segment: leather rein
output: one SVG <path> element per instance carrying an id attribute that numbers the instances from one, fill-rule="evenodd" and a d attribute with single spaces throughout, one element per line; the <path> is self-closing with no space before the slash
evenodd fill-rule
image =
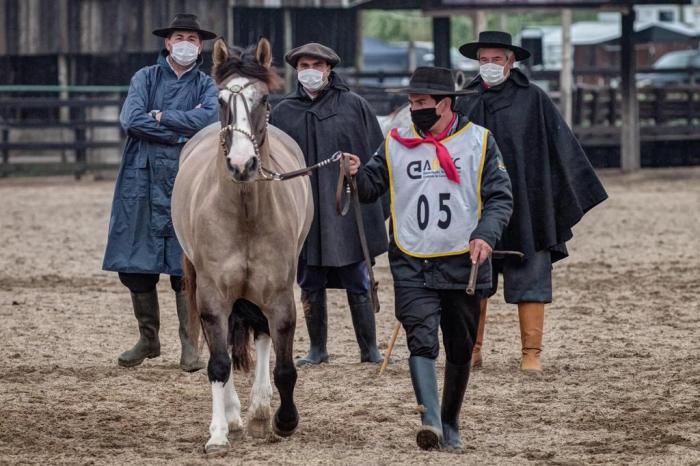
<path id="1" fill-rule="evenodd" d="M 352 199 L 353 208 L 359 236 L 365 263 L 367 267 L 370 280 L 371 290 L 371 300 L 373 309 L 376 314 L 380 311 L 380 305 L 378 297 L 378 283 L 375 279 L 373 271 L 372 262 L 367 242 L 357 186 L 355 176 L 350 176 L 347 166 L 347 160 L 344 156 L 340 161 L 339 166 L 339 176 L 336 191 L 336 210 L 339 215 L 344 216 L 348 213 L 350 205 L 350 199 Z"/>
<path id="2" fill-rule="evenodd" d="M 340 163 L 339 176 L 336 191 L 336 208 L 338 215 L 345 216 L 349 211 L 351 199 L 354 208 L 355 218 L 365 263 L 368 270 L 371 286 L 371 299 L 374 312 L 379 312 L 380 308 L 378 296 L 378 283 L 374 277 L 373 268 L 366 237 L 355 177 L 350 176 L 346 166 L 347 162 L 341 151 L 337 151 L 329 157 L 311 166 L 284 173 L 279 173 L 262 166 L 260 154 L 260 144 L 255 135 L 235 125 L 237 121 L 237 110 L 236 101 L 240 95 L 248 121 L 252 122 L 247 101 L 242 94 L 243 90 L 255 82 L 251 81 L 242 86 L 238 85 L 225 86 L 231 93 L 228 100 L 228 109 L 225 115 L 227 124 L 222 126 L 219 134 L 221 147 L 225 157 L 231 148 L 233 133 L 237 132 L 251 141 L 258 164 L 258 178 L 254 181 L 283 181 L 303 176 L 310 176 L 312 172 L 336 162 Z M 268 102 L 266 112 L 264 134 L 266 134 L 269 123 L 270 107 Z"/>

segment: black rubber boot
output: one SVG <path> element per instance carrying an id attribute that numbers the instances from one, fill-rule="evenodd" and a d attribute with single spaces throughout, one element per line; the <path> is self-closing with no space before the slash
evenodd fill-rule
<path id="1" fill-rule="evenodd" d="M 459 365 L 453 364 L 446 361 L 442 401 L 441 413 L 444 442 L 444 447 L 448 449 L 463 449 L 463 444 L 459 432 L 459 415 L 463 401 L 470 373 L 470 364 L 464 365 Z"/>
<path id="2" fill-rule="evenodd" d="M 131 367 L 139 365 L 147 358 L 154 358 L 160 356 L 160 344 L 158 335 L 159 327 L 159 308 L 157 292 L 155 289 L 153 291 L 142 293 L 131 293 L 132 302 L 134 310 L 134 314 L 138 322 L 140 338 L 133 348 L 121 354 L 118 358 L 118 365 L 125 367 Z"/>
<path id="3" fill-rule="evenodd" d="M 383 358 L 377 347 L 376 338 L 376 328 L 374 312 L 372 308 L 372 304 L 368 294 L 359 294 L 347 292 L 347 296 L 356 337 L 360 350 L 361 362 L 382 363 Z"/>
<path id="4" fill-rule="evenodd" d="M 436 365 L 435 360 L 423 357 L 415 356 L 409 357 L 409 366 L 414 390 L 417 402 L 421 407 L 421 419 L 422 425 L 417 434 L 416 440 L 419 447 L 424 450 L 439 449 L 442 443 L 443 435 L 439 403 L 438 402 L 438 392 L 436 376 Z"/>
<path id="5" fill-rule="evenodd" d="M 326 289 L 322 289 L 309 292 L 302 290 L 301 297 L 307 329 L 310 340 L 310 348 L 308 354 L 295 362 L 298 367 L 308 364 L 319 364 L 324 362 L 328 362 L 329 357 L 326 349 L 327 339 L 327 316 L 326 293 Z"/>
<path id="6" fill-rule="evenodd" d="M 184 291 L 176 292 L 176 305 L 179 324 L 179 335 L 181 343 L 181 351 L 180 366 L 183 371 L 188 372 L 195 372 L 206 367 L 205 363 L 201 360 L 196 346 L 196 342 L 192 341 L 189 330 L 189 322 L 186 293 Z"/>

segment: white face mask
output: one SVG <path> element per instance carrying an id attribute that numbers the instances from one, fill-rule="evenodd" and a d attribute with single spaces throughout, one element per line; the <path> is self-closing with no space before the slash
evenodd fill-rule
<path id="1" fill-rule="evenodd" d="M 488 85 L 493 86 L 497 85 L 505 81 L 504 66 L 499 65 L 494 63 L 488 63 L 480 66 L 480 74 L 482 78 Z"/>
<path id="2" fill-rule="evenodd" d="M 199 48 L 191 42 L 186 41 L 183 41 L 172 44 L 172 50 L 170 54 L 177 64 L 184 66 L 188 66 L 195 62 L 199 54 Z"/>
<path id="3" fill-rule="evenodd" d="M 305 69 L 298 72 L 298 80 L 302 85 L 306 89 L 313 92 L 320 90 L 324 84 L 324 73 L 315 69 Z"/>

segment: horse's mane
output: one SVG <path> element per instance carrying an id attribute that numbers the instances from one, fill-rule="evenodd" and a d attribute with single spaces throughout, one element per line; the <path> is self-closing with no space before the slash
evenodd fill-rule
<path id="1" fill-rule="evenodd" d="M 235 46 L 228 48 L 228 57 L 225 62 L 214 65 L 212 73 L 217 83 L 221 83 L 234 74 L 256 79 L 264 82 L 268 87 L 272 91 L 280 89 L 284 82 L 272 67 L 268 68 L 259 63 L 256 56 L 256 47 L 252 46 L 245 48 Z"/>

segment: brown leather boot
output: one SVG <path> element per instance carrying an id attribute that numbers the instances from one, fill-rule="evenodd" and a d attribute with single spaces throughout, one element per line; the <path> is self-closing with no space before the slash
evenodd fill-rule
<path id="1" fill-rule="evenodd" d="M 482 350 L 485 327 L 486 314 L 488 299 L 485 298 L 480 300 L 480 316 L 475 344 L 474 344 L 471 361 L 471 368 L 480 368 L 482 365 L 482 355 L 481 348 Z"/>
<path id="2" fill-rule="evenodd" d="M 521 370 L 533 372 L 541 372 L 542 368 L 540 360 L 540 355 L 542 347 L 544 316 L 544 303 L 530 302 L 518 304 L 518 311 L 520 324 L 522 345 L 522 355 Z"/>

